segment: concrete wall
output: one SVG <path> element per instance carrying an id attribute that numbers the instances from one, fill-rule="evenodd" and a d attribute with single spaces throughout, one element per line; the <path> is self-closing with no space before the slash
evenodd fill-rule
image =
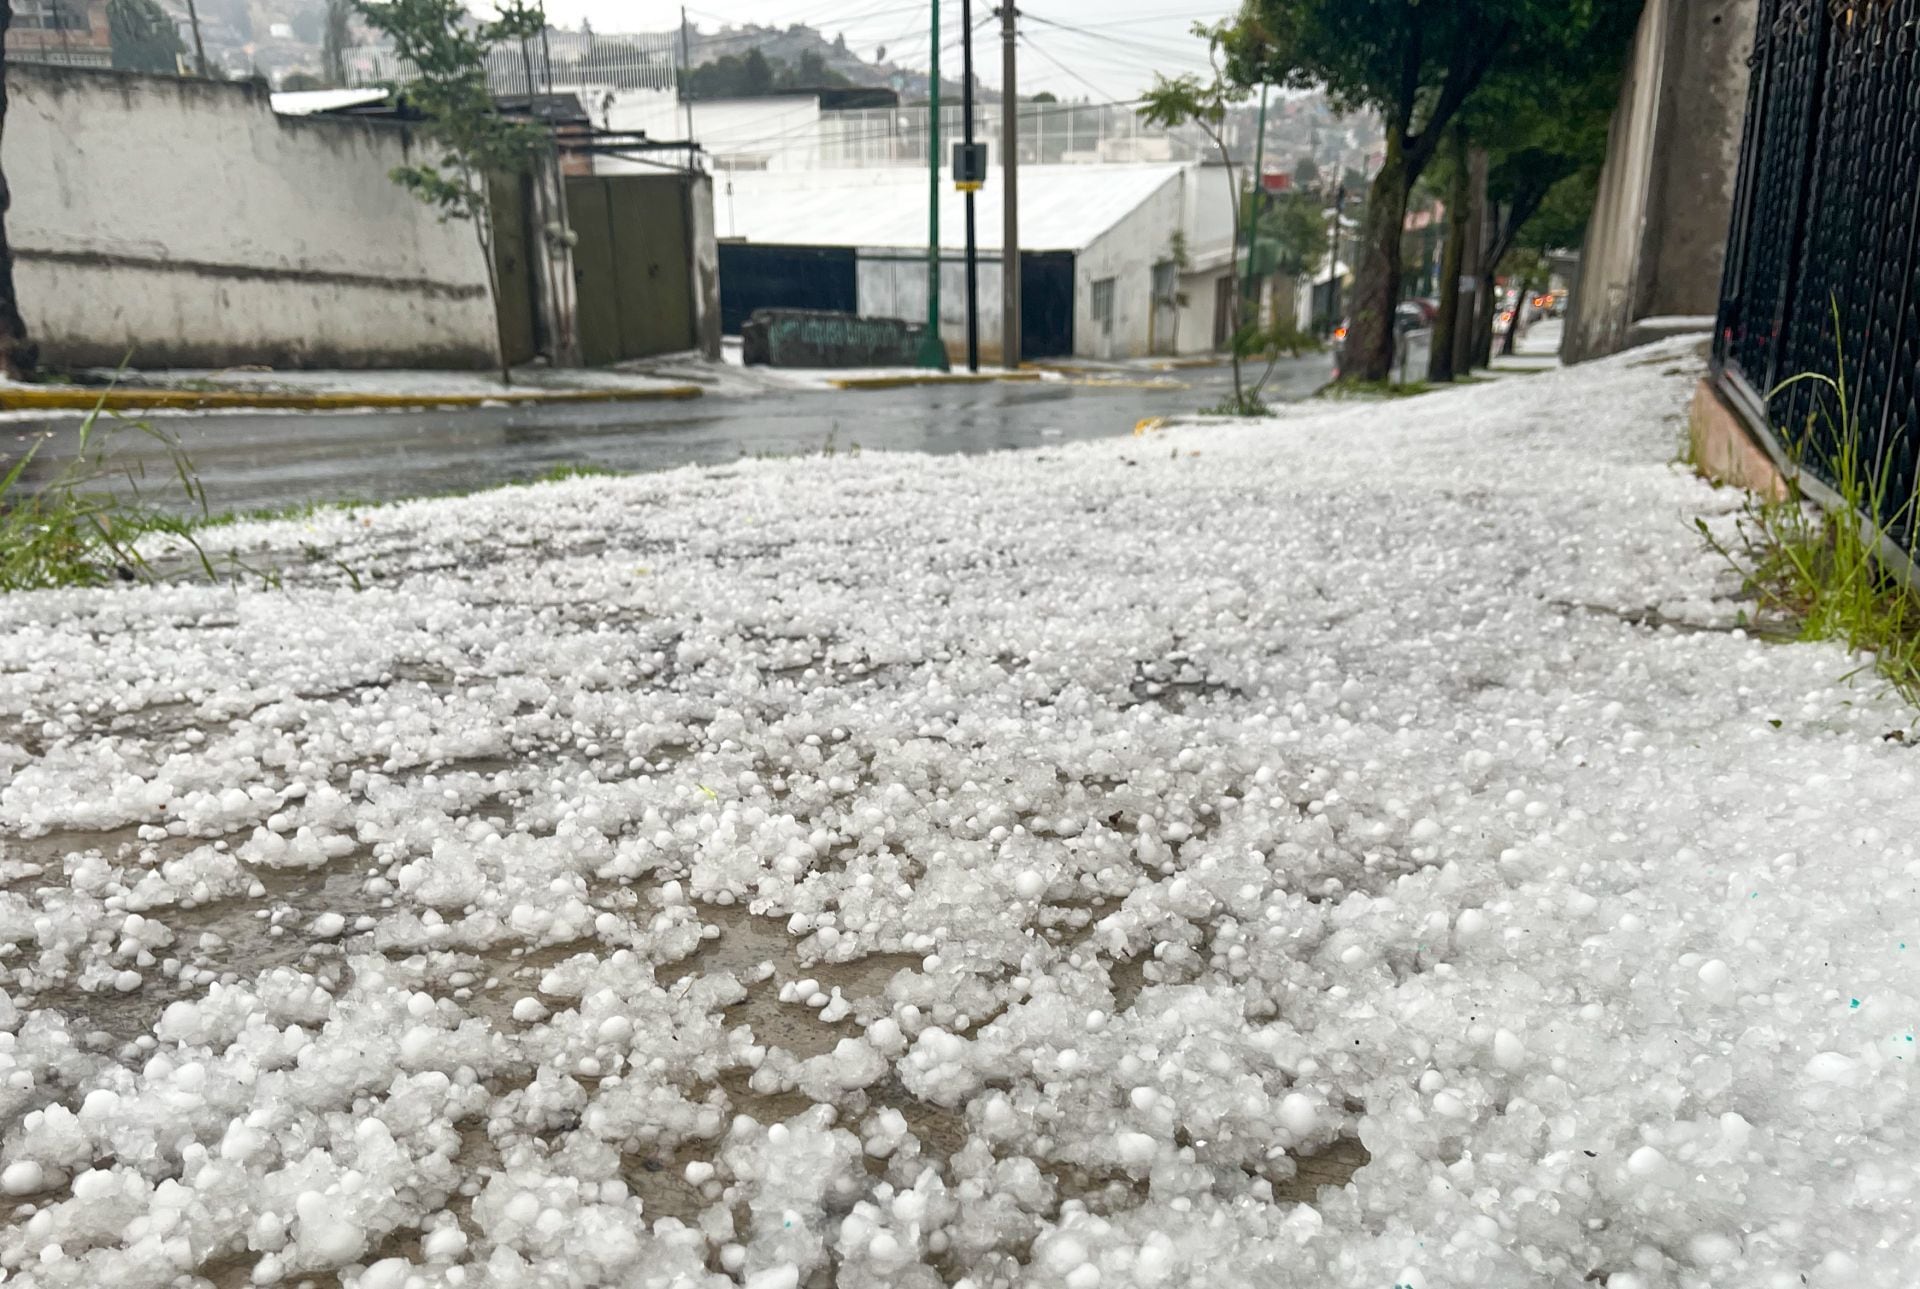
<path id="1" fill-rule="evenodd" d="M 688 227 L 691 261 L 691 290 L 694 312 L 694 330 L 697 347 L 705 357 L 718 361 L 721 355 L 721 336 L 720 279 L 713 199 L 713 183 L 710 176 L 700 173 L 691 177 L 688 193 Z"/>
<path id="2" fill-rule="evenodd" d="M 715 169 L 810 169 L 819 164 L 821 111 L 818 95 L 776 95 L 757 98 L 696 101 L 693 105 L 693 137 L 709 155 Z M 609 129 L 642 131 L 659 140 L 684 140 L 688 135 L 686 110 L 673 91 L 619 90 L 598 96 L 582 94 L 591 115 Z M 596 171 L 611 174 L 642 165 L 605 155 L 596 161 Z M 678 163 L 684 153 L 658 153 L 654 159 Z"/>
<path id="3" fill-rule="evenodd" d="M 1755 0 L 1649 0 L 1640 21 L 1610 133 L 1608 150 L 1567 321 L 1561 356 L 1571 362 L 1601 356 L 1658 335 L 1665 319 L 1707 317 L 1715 312 L 1740 146 L 1756 8 Z"/>
<path id="4" fill-rule="evenodd" d="M 130 354 L 137 366 L 487 366 L 497 351 L 497 330 L 482 258 L 469 224 L 444 225 L 387 177 L 390 169 L 411 159 L 404 127 L 366 121 L 276 116 L 262 87 L 21 64 L 8 67 L 9 106 L 3 161 L 14 199 L 8 221 L 21 308 L 46 360 L 57 365 L 117 365 Z"/>

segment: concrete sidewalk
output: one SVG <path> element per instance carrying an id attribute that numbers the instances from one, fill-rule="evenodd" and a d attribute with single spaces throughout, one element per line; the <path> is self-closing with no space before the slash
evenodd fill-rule
<path id="1" fill-rule="evenodd" d="M 650 401 L 697 398 L 704 392 L 700 384 L 641 373 L 598 369 L 553 370 L 541 367 L 515 370 L 510 385 L 502 385 L 496 373 L 418 370 L 372 371 L 178 370 L 142 372 L 82 371 L 76 381 L 39 384 L 0 383 L 0 411 L 101 410 L 112 411 L 250 409 L 323 411 L 497 406 L 511 404 Z"/>

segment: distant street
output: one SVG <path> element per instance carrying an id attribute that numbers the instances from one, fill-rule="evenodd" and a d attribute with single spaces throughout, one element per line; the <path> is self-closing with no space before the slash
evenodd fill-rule
<path id="1" fill-rule="evenodd" d="M 215 511 L 286 507 L 315 501 L 381 500 L 470 489 L 530 478 L 567 465 L 638 471 L 723 462 L 745 455 L 793 455 L 854 448 L 942 453 L 974 453 L 1130 433 L 1141 417 L 1193 411 L 1220 401 L 1230 387 L 1226 366 L 1175 372 L 1176 387 L 1060 381 L 923 386 L 884 390 L 715 395 L 691 402 L 577 405 L 395 413 L 229 413 L 171 416 L 155 421 L 180 437 Z M 72 453 L 77 417 L 0 425 L 0 469 L 48 429 L 54 430 L 33 465 L 42 477 Z M 1267 392 L 1274 402 L 1306 398 L 1329 377 L 1330 359 L 1317 355 L 1281 363 Z M 115 444 L 115 459 L 166 471 L 166 463 L 145 436 L 126 433 Z"/>

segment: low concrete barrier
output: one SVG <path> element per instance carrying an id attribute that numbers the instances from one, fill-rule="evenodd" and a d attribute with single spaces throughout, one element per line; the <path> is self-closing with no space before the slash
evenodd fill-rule
<path id="1" fill-rule="evenodd" d="M 748 365 L 803 368 L 911 367 L 916 363 L 924 327 L 895 319 L 860 317 L 852 314 L 827 311 L 757 309 L 742 326 L 743 361 Z"/>

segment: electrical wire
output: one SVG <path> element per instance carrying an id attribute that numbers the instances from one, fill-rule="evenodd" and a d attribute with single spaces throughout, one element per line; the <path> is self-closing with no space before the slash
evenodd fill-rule
<path id="1" fill-rule="evenodd" d="M 1097 86 L 1074 70 L 1058 60 L 1032 40 L 1024 31 L 1017 35 L 1018 42 L 1072 79 L 1091 90 L 1097 97 L 1108 95 L 1110 91 Z"/>
<path id="2" fill-rule="evenodd" d="M 1022 16 L 1052 28 L 1152 56 L 1162 55 L 1167 52 L 1165 46 L 1134 37 L 1119 36 L 1059 21 L 1022 9 Z"/>

